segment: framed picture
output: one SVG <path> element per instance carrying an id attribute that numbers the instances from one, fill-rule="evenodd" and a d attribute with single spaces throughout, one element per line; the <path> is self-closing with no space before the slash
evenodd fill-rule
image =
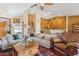
<path id="1" fill-rule="evenodd" d="M 13 23 L 20 23 L 20 18 L 14 18 L 13 21 Z"/>

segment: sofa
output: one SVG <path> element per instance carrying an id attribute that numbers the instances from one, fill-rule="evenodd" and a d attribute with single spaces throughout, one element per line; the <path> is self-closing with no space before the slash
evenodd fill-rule
<path id="1" fill-rule="evenodd" d="M 61 57 L 61 55 L 66 56 L 70 56 L 78 54 L 78 41 L 79 43 L 78 39 L 79 35 L 78 33 L 66 33 L 62 34 L 63 35 L 56 37 L 58 38 L 53 38 L 53 40 L 51 40 L 52 46 L 54 46 L 54 48 L 52 48 L 56 54 L 60 55 Z"/>
<path id="2" fill-rule="evenodd" d="M 21 36 L 19 39 L 15 40 L 12 35 L 10 35 L 8 36 L 2 37 L 2 40 L 0 40 L 0 47 L 2 50 L 6 50 L 6 49 L 10 48 L 11 45 L 17 42 L 23 41 L 22 40 Z"/>
<path id="3" fill-rule="evenodd" d="M 50 48 L 50 41 L 48 40 L 43 39 L 35 37 L 32 37 L 27 39 L 33 41 L 46 48 Z"/>
<path id="4" fill-rule="evenodd" d="M 28 39 L 32 40 L 32 41 L 36 42 L 40 45 L 44 47 L 49 49 L 51 46 L 51 45 L 50 41 L 51 37 L 57 37 L 49 34 L 45 34 L 37 33 L 36 35 L 35 33 L 35 37 L 29 37 Z"/>

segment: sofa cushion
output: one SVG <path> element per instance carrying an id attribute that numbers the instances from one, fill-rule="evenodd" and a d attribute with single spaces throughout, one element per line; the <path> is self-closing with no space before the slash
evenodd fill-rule
<path id="1" fill-rule="evenodd" d="M 67 56 L 67 51 L 65 51 L 56 47 L 54 47 L 54 53 L 58 56 Z"/>
<path id="2" fill-rule="evenodd" d="M 15 35 L 13 35 L 14 40 L 20 39 L 19 38 L 19 37 L 16 33 Z"/>
<path id="3" fill-rule="evenodd" d="M 39 43 L 41 39 L 42 38 L 32 37 L 28 37 L 27 41 L 33 41 L 37 43 Z"/>
<path id="4" fill-rule="evenodd" d="M 41 38 L 45 35 L 40 33 L 39 34 L 35 34 L 36 37 Z"/>
<path id="5" fill-rule="evenodd" d="M 14 43 L 23 41 L 21 40 L 23 39 L 20 39 L 16 40 L 12 40 L 12 42 L 8 44 L 13 44 Z"/>
<path id="6" fill-rule="evenodd" d="M 60 38 L 62 42 L 67 44 L 67 41 L 65 37 L 60 35 L 58 35 L 58 38 Z"/>
<path id="7" fill-rule="evenodd" d="M 54 38 L 53 41 L 54 39 L 54 43 L 59 43 L 63 41 L 59 38 Z"/>
<path id="8" fill-rule="evenodd" d="M 8 49 L 8 41 L 4 38 L 3 37 L 2 44 L 2 50 Z"/>
<path id="9" fill-rule="evenodd" d="M 79 33 L 69 33 L 71 32 L 62 34 L 62 37 L 64 37 L 66 42 L 71 43 L 76 42 L 74 43 L 79 43 Z"/>
<path id="10" fill-rule="evenodd" d="M 43 39 L 41 39 L 39 43 L 39 45 L 44 46 L 42 47 L 50 48 L 51 47 L 50 42 L 50 41 Z"/>
<path id="11" fill-rule="evenodd" d="M 50 41 L 51 37 L 47 36 L 44 36 L 44 40 L 45 39 Z"/>
<path id="12" fill-rule="evenodd" d="M 11 43 L 13 39 L 12 35 L 8 35 L 8 33 L 5 37 L 5 38 L 9 44 L 10 43 Z"/>
<path id="13" fill-rule="evenodd" d="M 62 43 L 55 43 L 55 46 L 62 49 L 66 49 L 66 44 Z"/>
<path id="14" fill-rule="evenodd" d="M 73 46 L 78 47 L 77 43 L 68 43 L 67 46 Z"/>
<path id="15" fill-rule="evenodd" d="M 78 54 L 78 52 L 77 47 L 76 47 L 72 45 L 73 46 L 69 46 L 65 49 L 67 50 L 69 56 L 72 56 Z"/>

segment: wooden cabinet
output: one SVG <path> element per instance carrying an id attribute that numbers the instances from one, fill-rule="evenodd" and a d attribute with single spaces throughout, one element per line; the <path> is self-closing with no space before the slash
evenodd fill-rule
<path id="1" fill-rule="evenodd" d="M 73 29 L 73 27 L 77 28 L 76 27 L 78 28 L 78 25 L 77 25 L 79 22 L 79 16 L 69 16 L 68 19 L 68 29 L 71 33 Z M 73 25 L 74 24 L 76 25 Z"/>
<path id="2" fill-rule="evenodd" d="M 4 37 L 6 33 L 5 28 L 6 30 L 6 22 L 2 21 L 0 21 L 0 37 Z"/>
<path id="3" fill-rule="evenodd" d="M 4 17 L 0 18 L 0 38 L 4 37 L 6 34 L 8 30 L 9 32 L 9 24 L 10 26 L 9 22 L 9 18 L 5 18 Z"/>
<path id="4" fill-rule="evenodd" d="M 75 24 L 72 24 L 72 32 L 79 32 L 79 23 Z"/>

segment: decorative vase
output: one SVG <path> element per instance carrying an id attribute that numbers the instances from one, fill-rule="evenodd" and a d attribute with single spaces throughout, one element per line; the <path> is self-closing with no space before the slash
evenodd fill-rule
<path id="1" fill-rule="evenodd" d="M 23 43 L 26 49 L 26 45 L 28 37 L 29 36 L 24 35 L 23 36 Z"/>

